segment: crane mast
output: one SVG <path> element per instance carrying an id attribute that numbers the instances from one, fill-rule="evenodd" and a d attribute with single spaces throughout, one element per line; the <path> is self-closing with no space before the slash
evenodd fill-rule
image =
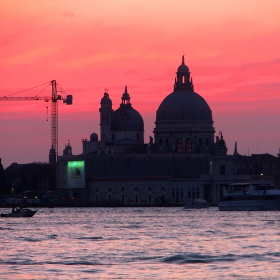
<path id="1" fill-rule="evenodd" d="M 46 102 L 52 101 L 51 108 L 51 147 L 54 154 L 52 160 L 51 159 L 49 163 L 56 164 L 57 160 L 58 148 L 58 103 L 57 101 L 61 100 L 68 105 L 72 105 L 72 95 L 67 95 L 66 97 L 62 97 L 62 96 L 57 94 L 57 85 L 56 80 L 52 80 L 51 82 L 52 88 L 52 95 L 50 96 L 19 97 L 15 97 L 7 96 L 0 97 L 0 101 L 31 101 L 42 100 Z"/>
<path id="2" fill-rule="evenodd" d="M 57 162 L 58 146 L 58 117 L 57 94 L 57 90 L 56 81 L 54 80 L 51 81 L 52 87 L 52 94 L 51 113 L 51 144 L 53 149 L 55 149 L 55 163 Z"/>

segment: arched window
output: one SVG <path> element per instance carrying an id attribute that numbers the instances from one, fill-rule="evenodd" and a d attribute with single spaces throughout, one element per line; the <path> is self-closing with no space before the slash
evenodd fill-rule
<path id="1" fill-rule="evenodd" d="M 195 187 L 193 187 L 192 192 L 192 199 L 195 199 Z"/>
<path id="2" fill-rule="evenodd" d="M 191 199 L 191 188 L 188 188 L 188 198 Z"/>
<path id="3" fill-rule="evenodd" d="M 184 193 L 183 188 L 181 188 L 180 193 L 180 198 L 183 198 L 184 197 Z"/>
<path id="4" fill-rule="evenodd" d="M 94 190 L 97 192 L 100 190 L 97 188 Z"/>
<path id="5" fill-rule="evenodd" d="M 220 175 L 225 175 L 226 171 L 226 166 L 224 165 L 220 165 Z"/>
<path id="6" fill-rule="evenodd" d="M 162 146 L 163 142 L 163 139 L 160 139 L 159 142 L 159 146 Z"/>
<path id="7" fill-rule="evenodd" d="M 138 191 L 138 187 L 134 187 L 136 188 L 133 190 Z"/>
<path id="8" fill-rule="evenodd" d="M 180 192 L 179 194 L 179 189 L 177 186 L 176 191 L 176 200 L 177 204 L 179 201 L 179 196 Z"/>
<path id="9" fill-rule="evenodd" d="M 148 187 L 148 191 L 150 191 L 151 193 L 152 189 L 151 187 L 150 187 Z"/>
<path id="10" fill-rule="evenodd" d="M 176 152 L 178 153 L 182 153 L 182 139 L 180 138 L 178 138 L 176 142 Z"/>
<path id="11" fill-rule="evenodd" d="M 192 143 L 191 139 L 187 138 L 189 139 L 186 139 L 186 151 L 187 153 L 192 151 Z"/>
<path id="12" fill-rule="evenodd" d="M 175 190 L 176 189 L 172 188 L 172 199 L 175 199 Z"/>
<path id="13" fill-rule="evenodd" d="M 124 186 L 123 188 L 122 186 L 121 191 L 124 192 L 125 190 Z"/>
<path id="14" fill-rule="evenodd" d="M 208 147 L 209 143 L 209 139 L 207 137 L 205 140 L 205 145 L 207 145 Z"/>
<path id="15" fill-rule="evenodd" d="M 112 192 L 112 188 L 110 186 L 108 189 L 108 192 Z"/>

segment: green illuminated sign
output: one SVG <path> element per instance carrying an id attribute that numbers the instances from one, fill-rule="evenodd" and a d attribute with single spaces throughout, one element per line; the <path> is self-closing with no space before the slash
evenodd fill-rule
<path id="1" fill-rule="evenodd" d="M 78 179 L 82 178 L 84 170 L 84 161 L 69 161 L 67 166 L 68 168 L 68 174 L 69 174 L 71 179 Z"/>

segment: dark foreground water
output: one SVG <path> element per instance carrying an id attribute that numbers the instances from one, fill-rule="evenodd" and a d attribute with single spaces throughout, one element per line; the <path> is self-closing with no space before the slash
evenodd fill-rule
<path id="1" fill-rule="evenodd" d="M 184 210 L 178 208 L 39 208 L 37 214 L 32 218 L 0 218 L 0 279 L 216 279 L 280 279 L 280 212 L 219 212 L 216 207 L 204 210 Z M 0 212 L 7 212 L 11 209 L 0 209 Z"/>

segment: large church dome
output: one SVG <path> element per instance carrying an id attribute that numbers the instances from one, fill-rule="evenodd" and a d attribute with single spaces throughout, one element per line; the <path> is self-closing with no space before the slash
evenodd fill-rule
<path id="1" fill-rule="evenodd" d="M 174 92 L 168 95 L 162 102 L 159 107 L 157 111 L 156 117 L 156 121 L 191 121 L 189 122 L 200 121 L 206 122 L 208 121 L 212 122 L 212 113 L 210 108 L 206 101 L 198 94 L 194 92 L 192 80 L 190 76 L 189 68 L 185 64 L 183 55 L 182 60 L 182 64 L 178 67 L 177 74 L 177 79 L 175 79 Z"/>
<path id="2" fill-rule="evenodd" d="M 189 69 L 185 64 L 183 55 L 182 59 L 182 63 L 178 68 L 174 86 L 174 91 L 164 98 L 159 107 L 156 113 L 156 119 L 154 132 L 156 149 L 161 153 L 174 153 L 204 153 L 212 149 L 215 131 L 213 125 L 212 112 L 209 106 L 202 96 L 194 92 L 194 88 Z"/>
<path id="3" fill-rule="evenodd" d="M 210 108 L 205 100 L 198 94 L 191 90 L 185 90 L 183 91 L 175 91 L 167 96 L 162 102 L 159 107 L 157 111 L 156 117 L 156 121 L 167 121 L 165 120 L 174 121 L 191 121 L 189 122 L 196 121 L 208 121 L 212 122 L 212 113 Z"/>

